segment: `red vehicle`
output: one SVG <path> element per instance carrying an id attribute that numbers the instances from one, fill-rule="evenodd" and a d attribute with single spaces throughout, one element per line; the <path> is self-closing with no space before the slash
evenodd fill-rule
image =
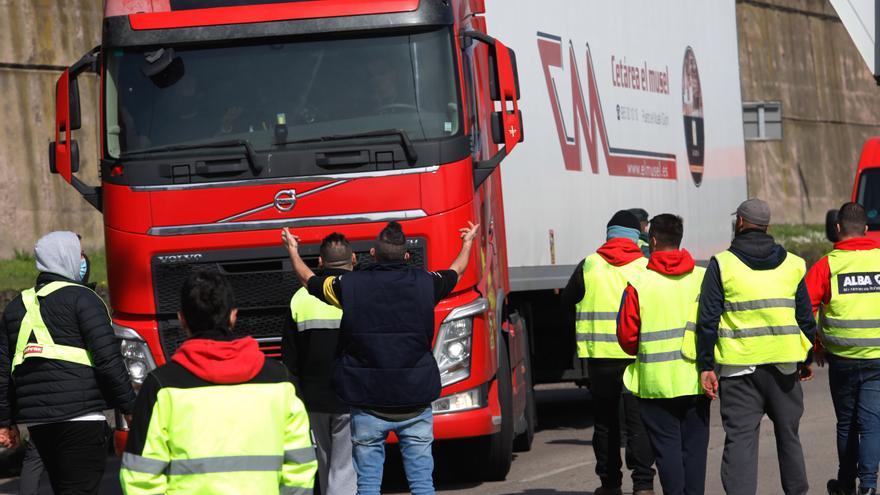
<path id="1" fill-rule="evenodd" d="M 56 137 L 50 148 L 51 167 L 103 213 L 112 317 L 133 382 L 139 384 L 151 369 L 166 362 L 185 337 L 176 320 L 180 283 L 194 269 L 224 272 L 233 285 L 239 309 L 237 333 L 255 336 L 268 356 L 278 356 L 290 298 L 299 285 L 279 241 L 280 227 L 290 226 L 303 240 L 306 258 L 316 261 L 319 241 L 333 231 L 345 232 L 362 260 L 385 222 L 399 220 L 408 234 L 413 261 L 429 269 L 447 268 L 460 245 L 456 229 L 470 221 L 481 224 L 482 241 L 454 292 L 436 307 L 435 356 L 442 372 L 443 396 L 433 404 L 437 439 L 473 439 L 469 450 L 485 478 L 502 479 L 510 468 L 512 445 L 529 448 L 535 424 L 527 357 L 528 343 L 523 320 L 504 305 L 509 288 L 499 164 L 522 138 L 515 56 L 504 44 L 487 35 L 483 0 L 106 0 L 103 42 L 63 73 L 56 86 Z M 78 179 L 79 153 L 72 132 L 82 127 L 77 78 L 88 71 L 100 76 L 100 186 L 87 185 Z"/>
<path id="2" fill-rule="evenodd" d="M 865 207 L 868 218 L 868 236 L 880 240 L 880 137 L 871 137 L 864 143 L 855 177 L 852 195 L 850 200 L 859 203 Z M 836 222 L 838 209 L 828 210 L 826 217 L 826 235 L 830 241 L 837 242 Z"/>

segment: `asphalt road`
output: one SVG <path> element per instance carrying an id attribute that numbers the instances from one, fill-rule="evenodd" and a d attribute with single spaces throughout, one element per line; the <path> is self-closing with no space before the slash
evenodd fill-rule
<path id="1" fill-rule="evenodd" d="M 537 393 L 539 424 L 532 451 L 516 454 L 510 474 L 504 482 L 462 481 L 462 472 L 474 465 L 463 465 L 461 452 L 464 445 L 438 449 L 436 477 L 438 491 L 448 495 L 561 495 L 590 494 L 600 483 L 594 471 L 595 461 L 591 448 L 592 424 L 590 397 L 585 390 L 566 385 L 540 387 Z M 827 369 L 817 369 L 815 379 L 805 384 L 805 412 L 801 425 L 801 434 L 812 493 L 825 493 L 825 482 L 836 474 L 836 457 L 833 410 L 828 390 Z M 766 417 L 761 427 L 759 474 L 759 494 L 781 494 L 772 424 Z M 719 474 L 724 437 L 716 403 L 713 407 L 706 494 L 723 494 Z M 390 454 L 383 493 L 407 493 L 399 458 Z M 118 461 L 110 459 L 101 494 L 120 494 L 117 481 Z M 17 494 L 17 479 L 0 480 L 0 494 Z M 631 482 L 625 475 L 624 490 L 631 490 Z M 51 493 L 44 480 L 43 493 Z M 659 482 L 655 482 L 655 489 L 660 493 Z"/>

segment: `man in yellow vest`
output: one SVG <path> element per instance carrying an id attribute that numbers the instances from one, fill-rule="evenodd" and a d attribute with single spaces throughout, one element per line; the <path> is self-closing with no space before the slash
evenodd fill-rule
<path id="1" fill-rule="evenodd" d="M 816 263 L 807 274 L 806 280 L 814 311 L 819 312 L 820 332 L 817 348 L 821 345 L 825 349 L 816 351 L 816 361 L 821 366 L 827 360 L 831 393 L 837 419 L 838 476 L 826 484 L 830 495 L 852 495 L 856 493 L 856 477 L 859 481 L 859 494 L 875 494 L 877 487 L 877 471 L 880 460 L 880 243 L 866 236 L 868 216 L 864 207 L 852 202 L 843 205 L 839 210 L 837 220 L 838 241 L 831 252 Z"/>
<path id="2" fill-rule="evenodd" d="M 89 493 L 96 493 L 105 469 L 109 429 L 103 410 L 117 408 L 130 415 L 135 397 L 106 306 L 98 295 L 85 285 L 89 269 L 78 235 L 72 232 L 56 231 L 43 236 L 35 245 L 36 267 L 39 272 L 35 287 L 25 291 L 7 306 L 0 322 L 0 422 L 4 427 L 0 435 L 7 437 L 7 446 L 16 443 L 17 432 L 15 423 L 28 426 L 30 436 L 48 473 L 53 492 L 59 495 Z"/>
<path id="3" fill-rule="evenodd" d="M 653 495 L 653 454 L 638 411 L 637 398 L 623 390 L 623 375 L 626 367 L 634 361 L 617 343 L 616 320 L 622 294 L 628 282 L 644 273 L 647 261 L 636 243 L 640 233 L 639 220 L 630 211 L 622 210 L 615 213 L 607 225 L 606 242 L 597 251 L 584 259 L 577 267 L 562 294 L 562 305 L 574 305 L 576 317 L 576 341 L 578 357 L 587 359 L 595 421 L 592 446 L 596 457 L 596 471 L 602 485 L 594 491 L 595 495 L 616 495 L 621 493 L 622 479 L 620 449 L 621 426 L 619 412 L 622 400 L 625 416 L 627 465 L 631 470 L 635 495 Z"/>
<path id="4" fill-rule="evenodd" d="M 690 252 L 679 248 L 683 235 L 683 220 L 674 214 L 660 214 L 651 219 L 649 233 L 650 258 L 645 272 L 631 280 L 624 293 L 618 320 L 618 341 L 624 351 L 636 357 L 636 361 L 629 365 L 624 376 L 624 384 L 639 400 L 639 410 L 655 456 L 655 460 L 664 495 L 703 495 L 705 486 L 706 462 L 709 437 L 709 399 L 703 395 L 695 360 L 682 357 L 684 338 L 693 341 L 698 299 L 704 269 L 696 266 Z"/>
<path id="5" fill-rule="evenodd" d="M 296 394 L 288 372 L 281 363 L 266 358 L 253 337 L 238 338 L 233 331 L 237 315 L 230 283 L 217 272 L 193 272 L 183 284 L 178 318 L 188 338 L 173 355 L 171 360 L 148 375 L 138 395 L 120 472 L 123 491 L 126 495 L 154 495 L 160 493 L 311 495 L 317 466 L 306 410 Z"/>
<path id="6" fill-rule="evenodd" d="M 798 430 L 803 410 L 803 394 L 799 380 L 807 380 L 813 375 L 809 365 L 811 345 L 816 333 L 816 325 L 804 279 L 806 270 L 804 260 L 788 252 L 767 233 L 771 215 L 767 203 L 759 199 L 751 199 L 741 203 L 736 212 L 735 236 L 729 249 L 713 256 L 708 266 L 701 289 L 697 329 L 697 358 L 703 390 L 712 399 L 721 396 L 720 410 L 726 438 L 721 470 L 722 482 L 727 495 L 755 495 L 757 488 L 759 430 L 762 418 L 766 413 L 774 424 L 782 487 L 786 495 L 808 494 L 808 484 Z M 715 371 L 716 363 L 720 365 L 720 374 Z"/>
<path id="7" fill-rule="evenodd" d="M 318 486 L 322 495 L 351 495 L 357 491 L 357 479 L 352 460 L 352 450 L 349 407 L 336 396 L 332 384 L 332 374 L 340 338 L 342 310 L 326 303 L 308 293 L 308 287 L 302 287 L 292 296 L 291 305 L 292 328 L 282 336 L 282 358 L 293 376 L 298 391 L 305 404 L 317 446 L 318 474 Z M 332 233 L 323 239 L 320 248 L 318 275 L 337 276 L 352 271 L 356 259 L 350 243 L 342 234 Z"/>

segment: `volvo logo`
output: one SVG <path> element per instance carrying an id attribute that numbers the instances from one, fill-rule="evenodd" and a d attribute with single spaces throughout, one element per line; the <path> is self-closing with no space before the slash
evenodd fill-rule
<path id="1" fill-rule="evenodd" d="M 203 256 L 201 253 L 192 253 L 190 254 L 179 254 L 171 255 L 157 256 L 157 258 L 160 262 L 164 264 L 177 263 L 192 262 L 196 262 L 200 261 Z"/>
<path id="2" fill-rule="evenodd" d="M 296 191 L 293 189 L 285 189 L 277 192 L 274 198 L 274 207 L 281 212 L 287 212 L 293 209 L 296 203 Z"/>

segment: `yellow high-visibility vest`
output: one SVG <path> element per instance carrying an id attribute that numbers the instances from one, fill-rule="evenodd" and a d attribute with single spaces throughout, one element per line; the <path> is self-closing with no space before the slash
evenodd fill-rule
<path id="1" fill-rule="evenodd" d="M 694 359 L 685 359 L 682 353 L 684 338 L 695 339 L 694 331 L 698 307 L 698 299 L 705 269 L 697 266 L 692 272 L 680 275 L 666 275 L 649 269 L 630 282 L 638 294 L 640 322 L 639 343 L 636 361 L 628 366 L 624 375 L 624 385 L 635 395 L 642 398 L 670 398 L 702 394 L 698 371 Z"/>
<path id="2" fill-rule="evenodd" d="M 43 298 L 64 287 L 78 287 L 89 290 L 86 286 L 73 283 L 56 281 L 48 283 L 38 291 L 34 288 L 29 289 L 22 292 L 22 301 L 26 311 L 20 327 L 11 366 L 12 371 L 26 359 L 36 357 L 64 361 L 93 367 L 93 361 L 88 351 L 83 348 L 55 344 L 48 329 L 41 315 L 39 298 Z M 30 342 L 32 335 L 35 342 Z"/>
<path id="3" fill-rule="evenodd" d="M 880 249 L 857 251 L 835 250 L 827 255 L 830 271 L 831 297 L 828 305 L 823 305 L 820 315 L 820 339 L 828 351 L 842 357 L 862 359 L 880 359 Z"/>
<path id="4" fill-rule="evenodd" d="M 791 252 L 778 267 L 768 270 L 753 270 L 729 250 L 715 255 L 719 268 L 724 294 L 724 306 L 719 325 L 715 354 L 717 363 L 725 365 L 754 365 L 803 362 L 812 344 L 803 334 L 797 322 L 795 309 L 797 288 L 805 273 L 805 261 Z"/>
<path id="5" fill-rule="evenodd" d="M 303 331 L 317 329 L 339 329 L 341 324 L 342 310 L 334 306 L 330 305 L 311 295 L 305 287 L 301 287 L 294 295 L 291 300 L 290 307 L 292 317 L 297 326 L 297 331 Z"/>
<path id="6" fill-rule="evenodd" d="M 622 295 L 629 280 L 633 279 L 645 271 L 648 260 L 642 256 L 623 266 L 615 266 L 607 262 L 597 252 L 586 257 L 583 266 L 583 274 L 585 291 L 584 297 L 576 306 L 576 339 L 578 358 L 589 358 L 633 359 L 621 349 L 617 341 L 616 322 Z"/>

